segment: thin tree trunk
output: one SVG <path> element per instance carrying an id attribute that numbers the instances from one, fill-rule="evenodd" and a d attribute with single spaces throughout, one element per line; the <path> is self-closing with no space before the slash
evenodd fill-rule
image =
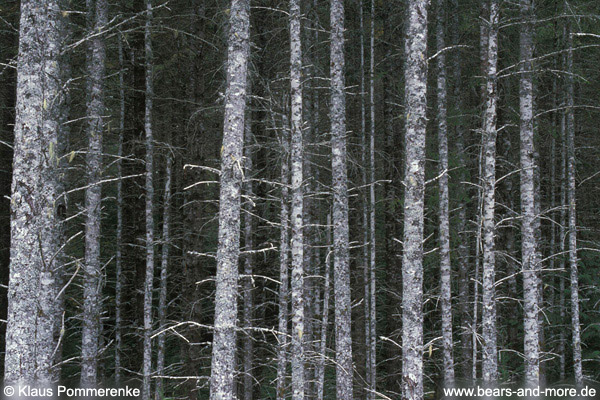
<path id="1" fill-rule="evenodd" d="M 282 139 L 281 184 L 281 202 L 280 221 L 281 225 L 280 236 L 280 273 L 278 327 L 278 340 L 277 381 L 277 400 L 283 400 L 286 398 L 286 373 L 287 369 L 288 331 L 289 275 L 289 203 L 288 199 L 289 195 L 289 134 L 287 124 L 282 127 Z"/>
<path id="2" fill-rule="evenodd" d="M 566 83 L 566 116 L 567 184 L 568 218 L 568 248 L 570 271 L 571 305 L 572 345 L 574 376 L 576 385 L 580 387 L 583 385 L 582 355 L 581 348 L 581 332 L 579 317 L 579 302 L 577 244 L 576 196 L 576 162 L 574 114 L 573 52 L 572 51 L 573 43 L 570 29 L 570 25 L 567 29 L 566 43 L 567 49 L 566 72 L 567 72 Z"/>
<path id="3" fill-rule="evenodd" d="M 550 210 L 552 210 L 550 214 L 550 225 L 549 262 L 549 270 L 554 276 L 552 281 L 551 296 L 548 303 L 554 313 L 556 312 L 557 302 L 557 279 L 561 280 L 560 271 L 555 271 L 556 265 L 556 255 L 557 251 L 556 238 L 557 227 L 555 225 L 557 221 L 557 214 L 555 210 L 556 206 L 556 199 L 557 181 L 556 174 L 557 168 L 556 151 L 556 137 L 552 134 L 550 148 Z M 552 100 L 552 108 L 557 111 L 558 105 L 557 97 L 558 95 L 558 83 L 556 78 L 553 79 Z M 555 111 L 552 116 L 552 123 L 555 129 L 560 125 L 559 112 Z M 561 354 L 557 352 L 559 359 Z M 562 329 L 558 326 L 559 331 Z M 557 347 L 559 349 L 560 343 Z"/>
<path id="4" fill-rule="evenodd" d="M 102 169 L 102 154 L 103 116 L 105 112 L 104 95 L 104 82 L 106 53 L 104 38 L 96 35 L 90 42 L 88 51 L 87 66 L 88 75 L 87 90 L 87 110 L 86 114 L 88 121 L 87 129 L 88 147 L 86 158 L 88 181 L 88 187 L 85 194 L 86 220 L 84 283 L 84 296 L 82 320 L 82 340 L 81 387 L 94 387 L 97 383 L 97 375 L 101 329 L 100 323 L 102 292 L 100 253 L 101 223 L 101 186 L 99 182 Z M 107 4 L 105 0 L 87 0 L 88 24 L 88 33 L 99 32 L 107 22 Z"/>
<path id="5" fill-rule="evenodd" d="M 455 50 L 453 60 L 452 71 L 454 83 L 453 91 L 454 107 L 456 113 L 455 138 L 456 154 L 460 170 L 458 174 L 460 180 L 459 189 L 458 215 L 456 228 L 459 240 L 457 252 L 458 258 L 458 297 L 461 339 L 462 371 L 463 378 L 465 379 L 472 373 L 469 367 L 471 340 L 471 335 L 469 334 L 470 324 L 469 301 L 469 283 L 468 236 L 466 232 L 467 211 L 466 192 L 463 182 L 467 180 L 465 154 L 465 145 L 464 140 L 465 132 L 462 115 L 463 111 L 462 89 L 461 85 L 462 81 L 461 54 Z M 452 47 L 459 45 L 460 10 L 458 0 L 450 0 L 451 17 L 449 33 Z"/>
<path id="6" fill-rule="evenodd" d="M 330 20 L 331 26 L 331 66 L 330 70 L 331 82 L 331 109 L 330 113 L 331 127 L 333 198 L 333 233 L 334 273 L 336 345 L 336 391 L 338 400 L 351 400 L 353 396 L 353 378 L 351 326 L 351 306 L 349 252 L 348 188 L 347 170 L 346 129 L 346 110 L 344 66 L 345 66 L 344 45 L 344 7 L 343 0 L 331 0 Z"/>
<path id="7" fill-rule="evenodd" d="M 369 270 L 369 224 L 368 203 L 367 194 L 365 193 L 361 196 L 363 245 L 362 250 L 362 257 L 361 261 L 363 265 L 364 297 L 363 295 L 364 307 L 365 337 L 365 379 L 367 388 L 366 399 L 369 400 L 370 396 L 369 391 L 371 387 L 370 376 L 370 297 Z M 359 0 L 359 26 L 360 48 L 360 97 L 361 119 L 360 146 L 361 144 L 361 183 L 365 191 L 368 187 L 367 176 L 367 165 L 366 161 L 367 153 L 366 134 L 365 76 L 364 35 L 364 5 L 362 0 Z"/>
<path id="8" fill-rule="evenodd" d="M 309 208 L 304 214 L 310 216 L 310 223 L 319 224 L 323 221 L 319 208 L 324 206 L 314 197 L 321 187 L 321 171 L 316 161 L 322 156 L 321 148 L 316 146 L 322 136 L 320 127 L 321 115 L 319 83 L 317 79 L 318 73 L 322 71 L 319 48 L 320 43 L 319 26 L 319 0 L 313 0 L 308 28 L 310 33 L 306 48 L 312 48 L 311 61 L 309 68 L 311 72 L 310 113 L 310 139 L 305 141 L 305 162 L 307 167 L 303 174 L 309 181 L 308 191 L 309 195 L 305 195 L 305 208 L 307 203 Z M 327 348 L 326 344 L 329 315 L 329 306 L 330 276 L 326 276 L 324 283 L 320 278 L 313 279 L 310 286 L 313 293 L 311 299 L 314 303 L 314 312 L 310 315 L 311 319 L 313 344 L 311 348 L 315 355 L 316 362 L 309 362 L 312 381 L 312 389 L 308 394 L 312 399 L 322 397 L 324 392 L 325 353 Z M 321 257 L 323 252 L 320 240 L 323 234 L 319 228 L 315 226 L 309 228 L 310 235 L 309 239 L 310 253 L 313 277 L 321 277 L 331 273 L 327 262 L 327 252 L 325 252 L 325 259 Z M 329 236 L 326 240 L 330 247 L 331 241 Z M 328 235 L 332 231 L 327 229 L 324 235 Z M 324 271 L 320 267 L 325 260 Z M 330 216 L 330 211 L 326 215 Z"/>
<path id="9" fill-rule="evenodd" d="M 515 241 L 515 233 L 513 229 L 506 233 L 506 243 L 505 247 L 506 257 L 506 270 L 508 289 L 508 296 L 513 299 L 518 299 L 517 282 L 518 268 L 515 261 L 517 259 Z M 510 326 L 507 328 L 508 334 L 507 344 L 514 346 L 518 345 L 520 339 L 518 326 Z M 506 193 L 514 193 L 513 184 L 509 178 L 505 182 Z M 513 196 L 510 196 L 508 203 L 510 210 L 515 210 Z"/>
<path id="10" fill-rule="evenodd" d="M 490 13 L 490 0 L 482 0 L 480 3 L 480 16 L 481 20 L 479 26 L 480 33 L 479 40 L 479 50 L 481 74 L 484 78 L 481 82 L 481 94 L 482 102 L 485 101 L 486 95 L 486 82 L 485 78 L 487 73 L 488 47 L 488 44 L 490 32 L 489 31 L 490 27 L 488 18 Z"/>
<path id="11" fill-rule="evenodd" d="M 158 323 L 161 330 L 165 328 L 166 324 L 167 310 L 167 296 L 169 252 L 171 238 L 170 235 L 171 213 L 171 180 L 173 159 L 170 153 L 171 149 L 168 149 L 165 173 L 165 182 L 163 198 L 162 250 L 161 259 L 160 279 L 158 313 Z M 163 379 L 160 377 L 164 375 L 165 361 L 165 334 L 158 335 L 157 344 L 156 376 L 157 375 L 155 390 L 155 400 L 160 400 L 165 397 Z"/>
<path id="12" fill-rule="evenodd" d="M 330 288 L 331 252 L 332 239 L 331 236 L 331 216 L 330 212 L 327 216 L 327 247 L 326 258 L 324 266 L 325 272 L 325 280 L 323 290 L 322 310 L 323 310 L 321 323 L 320 342 L 320 350 L 316 368 L 317 388 L 316 392 L 318 400 L 324 400 L 325 364 L 327 346 L 327 333 L 329 321 L 329 308 Z"/>
<path id="13" fill-rule="evenodd" d="M 290 73 L 291 93 L 291 186 L 292 192 L 291 219 L 291 248 L 292 260 L 291 283 L 291 313 L 292 323 L 291 346 L 292 394 L 292 400 L 304 400 L 305 381 L 303 336 L 304 332 L 304 247 L 303 224 L 303 157 L 303 118 L 302 111 L 303 101 L 301 76 L 302 62 L 300 8 L 300 0 L 290 0 Z"/>
<path id="14" fill-rule="evenodd" d="M 229 22 L 227 80 L 221 162 L 217 264 L 214 328 L 210 397 L 211 400 L 231 399 L 235 398 L 235 356 L 236 344 L 238 265 L 239 256 L 241 189 L 244 124 L 247 95 L 246 91 L 249 48 L 249 0 L 232 0 L 229 12 Z"/>
<path id="15" fill-rule="evenodd" d="M 305 398 L 314 399 L 316 395 L 316 358 L 319 329 L 318 319 L 321 315 L 319 299 L 322 282 L 318 277 L 320 273 L 320 249 L 318 245 L 318 231 L 316 227 L 319 221 L 319 210 L 314 199 L 319 178 L 318 170 L 314 165 L 316 160 L 314 152 L 317 135 L 317 128 L 315 123 L 318 119 L 319 110 L 315 107 L 316 85 L 315 76 L 318 70 L 315 64 L 317 57 L 316 49 L 317 43 L 314 33 L 317 29 L 317 16 L 314 1 L 300 1 L 300 10 L 305 23 L 301 30 L 302 51 L 302 81 L 307 82 L 303 86 L 303 116 L 304 126 L 302 139 L 303 143 L 303 171 L 302 175 L 305 182 L 303 189 L 303 214 L 304 248 L 303 254 L 304 286 L 304 330 L 303 339 L 305 366 Z"/>
<path id="16" fill-rule="evenodd" d="M 525 367 L 525 382 L 532 387 L 536 387 L 539 383 L 539 315 L 538 292 L 539 278 L 537 272 L 537 246 L 535 234 L 535 221 L 536 217 L 534 187 L 535 162 L 534 157 L 533 84 L 532 58 L 533 54 L 533 34 L 532 29 L 533 5 L 531 0 L 520 0 L 520 8 L 522 23 L 520 27 L 520 91 L 519 95 L 520 103 L 520 187 L 522 223 L 521 232 L 524 310 L 524 345 Z"/>
<path id="17" fill-rule="evenodd" d="M 59 99 L 59 127 L 56 150 L 59 161 L 60 173 L 62 177 L 66 177 L 68 172 L 70 160 L 75 153 L 72 153 L 67 157 L 70 146 L 71 127 L 69 123 L 71 108 L 71 91 L 72 63 L 71 54 L 63 53 L 60 58 L 60 78 L 62 87 Z M 55 324 L 53 336 L 59 340 L 54 352 L 54 364 L 62 364 L 62 350 L 64 346 L 65 324 L 65 293 L 63 289 L 68 266 L 68 256 L 62 247 L 56 257 L 59 266 L 56 272 L 56 285 L 59 290 L 53 311 L 55 313 L 54 320 Z M 66 179 L 62 178 L 57 181 L 58 200 L 56 200 L 57 208 L 59 241 L 64 246 L 66 239 L 65 234 L 67 227 L 65 220 L 67 216 L 68 198 L 67 183 Z M 60 25 L 61 47 L 66 46 L 72 39 L 71 20 L 63 14 L 63 18 L 59 21 Z M 54 381 L 60 380 L 61 372 L 60 368 L 53 368 Z M 59 0 L 59 6 L 62 10 L 67 7 L 64 0 Z"/>
<path id="18" fill-rule="evenodd" d="M 451 281 L 450 236 L 448 177 L 448 143 L 447 120 L 447 97 L 446 64 L 445 55 L 443 51 L 445 47 L 445 0 L 437 0 L 436 21 L 437 69 L 437 110 L 439 161 L 439 230 L 440 264 L 441 275 L 440 290 L 441 308 L 444 375 L 444 385 L 451 388 L 454 384 L 454 368 L 452 326 Z"/>
<path id="19" fill-rule="evenodd" d="M 559 379 L 564 382 L 566 375 L 566 343 L 565 324 L 566 320 L 565 293 L 566 267 L 565 247 L 566 235 L 567 194 L 566 185 L 567 185 L 566 178 L 567 159 L 566 146 L 566 111 L 562 111 L 561 116 L 560 132 L 561 134 L 561 163 L 560 168 L 561 172 L 560 183 L 561 187 L 560 194 L 560 202 L 561 206 L 560 211 L 559 238 L 559 250 L 560 254 L 559 265 L 559 319 L 560 323 L 559 342 Z"/>
<path id="20" fill-rule="evenodd" d="M 11 199 L 11 234 L 10 263 L 4 383 L 47 384 L 57 379 L 53 364 L 59 343 L 56 331 L 59 302 L 60 278 L 59 266 L 60 239 L 62 228 L 60 213 L 64 203 L 59 201 L 59 166 L 57 150 L 57 142 L 60 125 L 61 89 L 60 74 L 61 14 L 57 0 L 22 0 L 21 5 L 18 63 L 17 68 L 16 112 L 13 147 L 14 154 Z"/>
<path id="21" fill-rule="evenodd" d="M 122 302 L 123 282 L 122 259 L 123 225 L 123 183 L 121 178 L 123 177 L 123 150 L 125 119 L 125 98 L 124 73 L 123 38 L 119 34 L 118 49 L 120 70 L 119 71 L 119 131 L 117 161 L 117 212 L 116 245 L 115 308 L 115 384 L 119 385 L 121 381 L 122 326 Z"/>
<path id="22" fill-rule="evenodd" d="M 251 400 L 253 396 L 254 380 L 252 373 L 254 361 L 254 338 L 252 333 L 254 310 L 254 280 L 253 276 L 255 259 L 252 253 L 247 253 L 243 259 L 244 270 L 243 289 L 243 320 L 242 324 L 245 331 L 243 339 L 243 398 L 246 400 Z M 253 140 L 250 108 L 249 104 L 251 100 L 249 95 L 248 106 L 246 112 L 244 143 L 244 165 L 245 171 L 242 185 L 242 189 L 247 199 L 245 205 L 243 221 L 244 229 L 244 246 L 246 251 L 252 251 L 254 247 L 253 233 L 254 223 L 252 216 L 254 212 L 254 191 L 252 179 L 253 162 L 252 157 L 252 142 Z M 248 82 L 248 92 L 252 91 Z"/>
<path id="23" fill-rule="evenodd" d="M 482 217 L 481 213 L 482 207 L 482 191 L 478 189 L 478 203 L 476 219 L 475 255 L 475 266 L 473 284 L 473 310 L 471 338 L 472 347 L 471 364 L 471 382 L 475 382 L 477 378 L 478 342 L 479 307 L 480 289 L 481 281 L 479 280 L 481 276 L 481 257 Z"/>
<path id="24" fill-rule="evenodd" d="M 369 261 L 369 274 L 370 296 L 369 304 L 370 308 L 369 313 L 369 335 L 370 343 L 367 344 L 369 348 L 369 382 L 370 386 L 369 399 L 374 399 L 376 391 L 376 345 L 377 341 L 376 330 L 376 226 L 375 170 L 375 99 L 374 95 L 375 89 L 374 83 L 375 65 L 375 0 L 371 0 L 370 41 L 369 86 L 370 129 L 369 136 L 370 141 L 369 152 L 369 170 L 370 174 L 369 195 Z"/>
<path id="25" fill-rule="evenodd" d="M 405 73 L 406 95 L 406 140 L 404 224 L 402 272 L 403 292 L 402 303 L 403 307 L 402 318 L 402 398 L 406 400 L 417 400 L 423 398 L 423 311 L 422 307 L 423 293 L 423 252 L 425 149 L 427 94 L 427 16 L 428 0 L 411 0 L 408 4 L 408 23 L 405 47 L 406 61 Z"/>
<path id="26" fill-rule="evenodd" d="M 481 283 L 480 279 L 481 273 L 481 269 L 482 219 L 482 205 L 483 201 L 482 194 L 482 190 L 478 189 L 478 202 L 476 220 L 475 254 L 475 263 L 473 285 L 473 311 L 471 337 L 472 348 L 471 363 L 471 382 L 475 382 L 477 379 L 478 341 L 479 307 L 480 290 L 479 290 Z M 481 163 L 480 161 L 479 176 L 481 176 Z"/>
<path id="27" fill-rule="evenodd" d="M 153 52 L 151 40 L 152 17 L 152 0 L 146 0 L 146 16 L 144 32 L 145 52 L 145 111 L 144 116 L 145 148 L 146 152 L 145 159 L 145 217 L 146 239 L 146 269 L 144 285 L 144 299 L 143 308 L 144 322 L 143 331 L 144 335 L 143 346 L 143 373 L 142 400 L 149 400 L 151 396 L 152 350 L 151 338 L 153 326 L 152 304 L 153 292 L 154 268 L 154 207 L 153 199 L 154 195 L 153 178 L 153 126 L 152 122 L 153 102 Z"/>
<path id="28" fill-rule="evenodd" d="M 539 358 L 539 386 L 546 387 L 546 364 L 542 362 L 545 344 L 544 315 L 544 285 L 544 268 L 542 262 L 543 257 L 542 250 L 542 243 L 541 208 L 541 198 L 542 194 L 541 190 L 540 163 L 539 145 L 536 138 L 539 136 L 537 130 L 537 125 L 534 125 L 534 164 L 536 167 L 534 170 L 534 213 L 535 217 L 534 222 L 534 236 L 536 244 L 535 260 L 537 284 L 538 322 Z M 537 109 L 537 105 L 535 101 L 536 95 L 534 94 L 533 110 Z"/>
<path id="29" fill-rule="evenodd" d="M 483 292 L 482 315 L 483 364 L 482 371 L 484 383 L 489 385 L 496 381 L 498 369 L 497 335 L 496 324 L 495 273 L 495 199 L 496 145 L 497 129 L 496 125 L 497 117 L 497 78 L 498 46 L 498 30 L 499 8 L 498 0 L 490 0 L 488 34 L 486 80 L 486 107 L 484 115 L 483 168 L 482 184 L 483 188 L 483 216 L 482 220 L 483 232 Z"/>
<path id="30" fill-rule="evenodd" d="M 484 148 L 482 139 L 482 145 L 479 152 L 478 165 L 478 176 L 480 180 L 480 186 L 478 189 L 478 199 L 476 221 L 475 256 L 475 274 L 473 282 L 474 290 L 473 301 L 472 334 L 472 364 L 471 381 L 475 382 L 477 378 L 478 342 L 479 342 L 478 333 L 479 292 L 481 283 L 480 276 L 482 260 L 483 244 L 482 240 L 483 232 L 483 216 L 484 194 L 483 183 Z M 489 52 L 490 24 L 490 0 L 484 0 L 480 2 L 480 32 L 479 45 L 481 76 L 487 77 L 489 66 L 488 62 Z M 482 103 L 486 103 L 487 93 L 487 79 L 483 79 L 481 84 L 480 93 Z M 485 136 L 485 120 L 482 134 Z"/>

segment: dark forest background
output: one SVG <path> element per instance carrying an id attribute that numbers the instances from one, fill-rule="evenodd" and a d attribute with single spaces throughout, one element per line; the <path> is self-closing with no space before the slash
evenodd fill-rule
<path id="1" fill-rule="evenodd" d="M 164 395 L 169 398 L 208 399 L 215 287 L 219 185 L 218 174 L 222 145 L 229 2 L 222 0 L 181 0 L 153 3 L 152 40 L 154 183 L 155 272 L 153 310 L 158 313 L 161 250 L 168 245 L 167 305 L 162 327 L 155 317 L 153 332 L 165 337 Z M 600 120 L 600 2 L 581 0 L 536 2 L 534 21 L 534 89 L 536 188 L 540 224 L 536 234 L 540 255 L 541 376 L 546 383 L 573 382 L 569 267 L 564 245 L 567 239 L 563 146 L 567 76 L 574 82 L 578 268 L 583 375 L 592 383 L 600 380 L 600 137 L 598 129 Z M 370 196 L 362 174 L 368 172 L 368 113 L 369 23 L 374 19 L 374 124 L 375 184 L 376 324 L 377 391 L 396 399 L 401 392 L 402 250 L 405 110 L 404 45 L 408 2 L 375 0 L 373 16 L 369 1 L 345 1 L 345 37 L 352 336 L 355 398 L 366 398 L 368 355 L 365 300 L 368 228 L 364 220 Z M 444 13 L 448 94 L 450 241 L 452 268 L 452 321 L 457 382 L 480 379 L 480 353 L 473 367 L 473 306 L 481 314 L 480 282 L 478 235 L 484 75 L 480 55 L 480 39 L 487 12 L 480 1 L 455 0 L 429 10 L 428 124 L 426 141 L 423 288 L 425 394 L 429 398 L 438 395 L 443 379 L 440 289 L 438 155 L 436 115 L 436 15 Z M 121 355 L 121 380 L 141 380 L 146 265 L 145 186 L 145 2 L 134 0 L 108 2 L 108 22 L 101 36 L 106 45 L 105 110 L 102 133 L 101 274 L 101 332 L 98 374 L 100 383 L 115 381 L 115 351 Z M 252 133 L 246 143 L 253 192 L 242 199 L 242 218 L 250 213 L 251 235 L 242 237 L 240 262 L 240 294 L 249 283 L 252 296 L 240 296 L 240 321 L 245 301 L 251 301 L 251 328 L 238 332 L 238 364 L 241 369 L 246 340 L 252 340 L 250 392 L 255 399 L 275 398 L 280 260 L 281 163 L 288 161 L 285 142 L 289 111 L 289 22 L 287 1 L 251 1 L 247 123 Z M 521 247 L 519 181 L 519 29 L 522 21 L 517 2 L 500 1 L 496 178 L 496 285 L 499 379 L 509 384 L 523 380 L 523 290 L 520 261 Z M 330 262 L 328 217 L 331 205 L 329 58 L 329 1 L 302 1 L 304 144 L 305 313 L 307 342 L 307 381 L 315 380 L 320 347 L 325 275 Z M 62 7 L 69 33 L 64 46 L 71 74 L 66 84 L 70 98 L 64 181 L 67 192 L 65 238 L 72 238 L 65 247 L 67 279 L 75 276 L 65 292 L 61 380 L 79 382 L 82 324 L 85 205 L 87 135 L 86 130 L 86 37 L 86 3 L 72 0 Z M 0 349 L 4 344 L 10 253 L 10 210 L 20 1 L 0 1 Z M 325 398 L 335 398 L 333 307 L 326 327 Z M 122 341 L 115 350 L 116 282 L 122 283 Z M 117 242 L 118 180 L 122 182 L 122 243 Z M 172 193 L 167 204 L 164 196 L 167 160 L 172 159 Z M 165 203 L 170 208 L 170 236 L 162 236 Z M 568 35 L 572 37 L 572 71 L 567 71 L 565 61 Z M 122 274 L 116 275 L 117 246 L 121 246 Z M 120 127 L 120 93 L 124 95 L 123 131 Z M 252 263 L 252 279 L 244 275 L 245 259 Z M 237 379 L 241 394 L 247 384 L 241 372 Z M 367 80 L 361 93 L 361 64 Z M 457 129 L 464 133 L 457 147 Z M 122 134 L 122 157 L 117 157 Z M 364 106 L 366 128 L 361 127 Z M 466 281 L 466 293 L 458 287 Z"/>

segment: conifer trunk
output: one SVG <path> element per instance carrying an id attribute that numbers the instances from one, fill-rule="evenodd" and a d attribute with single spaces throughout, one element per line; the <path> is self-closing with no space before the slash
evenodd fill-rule
<path id="1" fill-rule="evenodd" d="M 424 212 L 425 152 L 427 93 L 427 11 L 429 0 L 411 0 L 408 4 L 408 23 L 405 47 L 406 60 L 405 73 L 406 97 L 406 126 L 405 141 L 406 145 L 405 176 L 404 221 L 402 272 L 403 293 L 402 300 L 403 309 L 402 316 L 402 399 L 407 400 L 419 400 L 423 398 L 423 311 L 422 307 L 423 295 L 423 246 Z"/>
<path id="2" fill-rule="evenodd" d="M 445 0 L 437 0 L 436 21 L 437 69 L 437 122 L 439 165 L 439 235 L 441 279 L 440 286 L 440 291 L 443 346 L 444 382 L 447 388 L 454 385 L 454 368 L 452 327 L 451 284 L 450 235 L 448 174 L 448 146 L 447 103 L 446 58 L 443 50 L 445 46 Z"/>
<path id="3" fill-rule="evenodd" d="M 60 275 L 59 264 L 61 221 L 59 214 L 64 203 L 60 201 L 58 134 L 60 126 L 61 89 L 60 74 L 61 15 L 58 0 L 22 0 L 19 29 L 19 51 L 17 67 L 16 114 L 13 147 L 13 168 L 11 198 L 11 237 L 5 360 L 4 383 L 47 384 L 56 380 L 58 376 L 53 367 L 59 337 L 56 330 L 59 304 L 58 300 Z"/>
<path id="4" fill-rule="evenodd" d="M 90 42 L 88 51 L 87 64 L 88 79 L 87 84 L 87 130 L 88 146 L 86 158 L 88 187 L 85 193 L 86 221 L 83 307 L 82 322 L 82 342 L 81 387 L 96 387 L 101 327 L 100 323 L 102 292 L 100 252 L 101 224 L 101 199 L 102 195 L 100 182 L 102 169 L 102 155 L 103 117 L 105 113 L 104 96 L 104 82 L 106 53 L 104 40 L 103 36 L 95 36 Z M 88 24 L 88 34 L 101 31 L 107 22 L 107 4 L 105 0 L 87 0 Z"/>
<path id="5" fill-rule="evenodd" d="M 495 237 L 496 233 L 495 218 L 496 155 L 497 121 L 497 80 L 499 7 L 498 0 L 490 0 L 489 9 L 486 72 L 486 106 L 484 114 L 483 143 L 483 173 L 482 177 L 483 195 L 482 229 L 483 233 L 483 264 L 482 322 L 483 360 L 482 371 L 484 384 L 491 385 L 496 381 L 498 370 L 498 359 L 496 321 L 495 270 Z"/>
<path id="6" fill-rule="evenodd" d="M 151 39 L 152 19 L 152 0 L 146 0 L 146 9 L 144 33 L 145 55 L 145 104 L 144 121 L 145 143 L 145 216 L 146 250 L 146 267 L 144 285 L 144 291 L 143 314 L 144 318 L 143 333 L 143 368 L 142 400 L 149 400 L 151 396 L 152 356 L 152 346 L 153 312 L 152 307 L 153 299 L 155 250 L 154 245 L 154 189 L 153 178 L 154 168 L 153 110 L 153 51 Z"/>
<path id="7" fill-rule="evenodd" d="M 249 0 L 232 0 L 229 15 L 228 55 L 227 66 L 227 82 L 225 98 L 225 109 L 221 158 L 220 192 L 219 201 L 219 222 L 214 329 L 212 356 L 210 400 L 235 399 L 235 353 L 236 347 L 238 267 L 239 255 L 241 193 L 243 144 L 246 104 L 247 74 L 249 50 Z"/>
<path id="8" fill-rule="evenodd" d="M 531 0 L 520 0 L 520 7 L 522 22 L 520 29 L 520 78 L 519 82 L 520 116 L 520 188 L 522 224 L 521 229 L 521 248 L 523 280 L 524 314 L 524 344 L 525 366 L 525 382 L 532 387 L 536 387 L 539 382 L 539 322 L 538 315 L 539 311 L 538 296 L 539 279 L 538 275 L 537 244 L 535 234 L 536 215 L 535 204 L 535 187 L 534 183 L 535 163 L 533 104 L 533 73 L 532 69 L 533 45 L 532 19 L 533 5 Z"/>

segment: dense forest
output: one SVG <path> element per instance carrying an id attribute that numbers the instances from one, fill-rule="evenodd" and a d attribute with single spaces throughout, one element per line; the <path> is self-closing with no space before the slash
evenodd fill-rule
<path id="1" fill-rule="evenodd" d="M 0 366 L 6 384 L 65 385 L 84 388 L 136 386 L 142 399 L 276 399 L 396 399 L 417 400 L 447 397 L 444 387 L 593 387 L 600 376 L 600 2 L 589 0 L 0 0 Z"/>

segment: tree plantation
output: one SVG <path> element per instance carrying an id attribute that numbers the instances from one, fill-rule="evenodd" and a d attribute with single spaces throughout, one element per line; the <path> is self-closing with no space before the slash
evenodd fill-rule
<path id="1" fill-rule="evenodd" d="M 600 373 L 600 2 L 583 0 L 1 0 L 0 5 L 0 363 L 5 383 L 24 399 L 42 393 L 65 396 L 125 396 L 149 399 L 272 400 L 430 399 L 498 396 L 592 398 Z"/>

